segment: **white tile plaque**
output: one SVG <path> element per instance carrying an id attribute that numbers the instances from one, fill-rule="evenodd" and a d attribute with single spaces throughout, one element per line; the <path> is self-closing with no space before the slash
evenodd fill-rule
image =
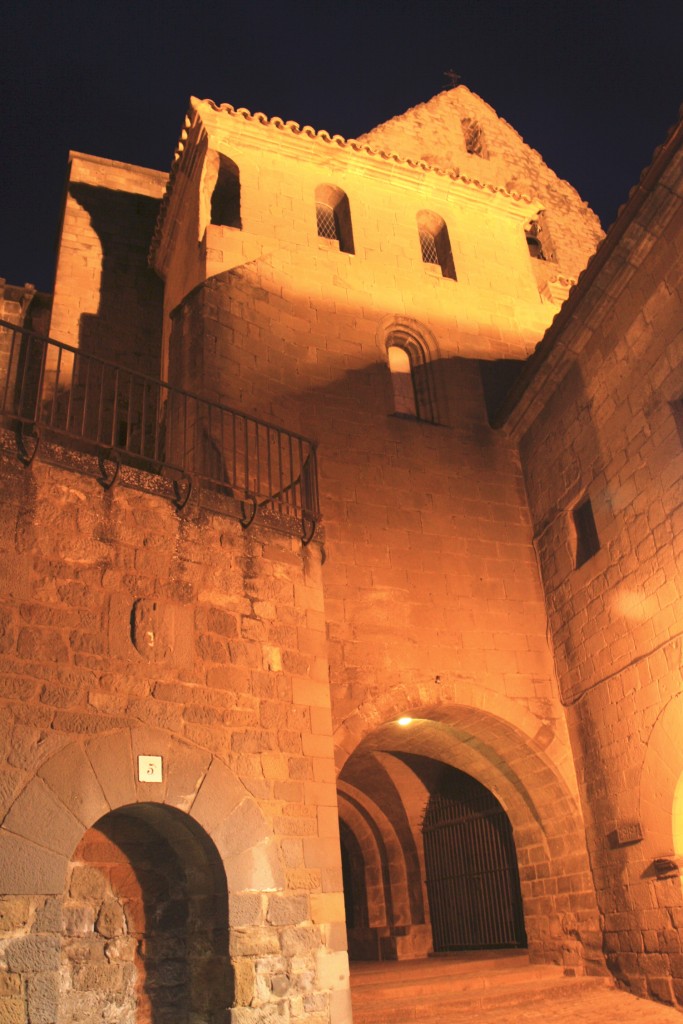
<path id="1" fill-rule="evenodd" d="M 157 755 L 138 755 L 138 780 L 144 782 L 161 783 L 163 778 L 162 757 Z"/>

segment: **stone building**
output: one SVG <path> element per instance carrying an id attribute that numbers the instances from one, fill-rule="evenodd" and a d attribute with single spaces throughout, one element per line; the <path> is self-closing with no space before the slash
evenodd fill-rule
<path id="1" fill-rule="evenodd" d="M 192 100 L 170 174 L 71 153 L 53 299 L 3 285 L 0 615 L 0 887 L 0 1020 L 15 1022 L 153 1021 L 246 1022 L 305 1019 L 311 1024 L 350 1021 L 348 957 L 410 959 L 450 949 L 528 946 L 531 959 L 591 974 L 610 973 L 637 993 L 683 1004 L 682 904 L 678 857 L 683 856 L 683 705 L 681 695 L 683 388 L 681 329 L 681 127 L 670 135 L 604 241 L 595 214 L 488 105 L 461 85 L 353 140 L 209 101 Z"/>

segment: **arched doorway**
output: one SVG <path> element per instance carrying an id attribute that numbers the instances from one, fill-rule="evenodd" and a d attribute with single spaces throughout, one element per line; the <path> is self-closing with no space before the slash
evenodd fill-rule
<path id="1" fill-rule="evenodd" d="M 422 827 L 426 880 L 432 927 L 434 953 L 459 950 L 527 946 L 517 859 L 510 820 L 500 803 L 490 791 L 469 775 L 444 764 L 428 800 Z"/>
<path id="2" fill-rule="evenodd" d="M 211 839 L 188 815 L 163 805 L 142 802 L 109 812 L 85 832 L 70 861 L 63 904 L 59 1012 L 74 1024 L 110 1019 L 127 1024 L 225 1024 L 232 999 L 232 974 L 228 957 L 228 902 L 225 872 Z"/>

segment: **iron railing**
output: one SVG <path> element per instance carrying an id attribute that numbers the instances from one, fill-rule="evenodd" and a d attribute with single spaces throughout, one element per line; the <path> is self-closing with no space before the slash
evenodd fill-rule
<path id="1" fill-rule="evenodd" d="M 19 456 L 26 465 L 32 462 L 42 441 L 60 444 L 97 456 L 103 486 L 110 487 L 116 482 L 122 465 L 164 476 L 171 481 L 176 506 L 183 507 L 193 492 L 199 492 L 202 503 L 237 516 L 245 527 L 261 512 L 270 513 L 268 521 L 297 520 L 305 544 L 312 539 L 319 516 L 315 444 L 307 438 L 176 387 L 0 320 L 0 421 L 16 433 Z"/>

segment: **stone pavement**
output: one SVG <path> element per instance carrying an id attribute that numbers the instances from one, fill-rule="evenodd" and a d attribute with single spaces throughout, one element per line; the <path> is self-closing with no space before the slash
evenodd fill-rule
<path id="1" fill-rule="evenodd" d="M 438 1024 L 551 1024 L 635 1024 L 683 1024 L 683 1015 L 679 1010 L 611 988 L 594 988 L 573 992 L 559 997 L 551 995 L 524 1005 L 503 1006 L 499 1009 L 468 1010 L 461 1014 L 456 1012 L 450 1019 L 438 1016 Z"/>
<path id="2" fill-rule="evenodd" d="M 613 987 L 612 979 L 606 976 L 568 976 L 560 965 L 531 964 L 527 952 L 522 950 L 463 952 L 410 961 L 354 962 L 351 966 L 351 986 L 354 1024 L 470 1024 L 683 1024 L 683 1015 L 675 1008 L 641 998 Z"/>

